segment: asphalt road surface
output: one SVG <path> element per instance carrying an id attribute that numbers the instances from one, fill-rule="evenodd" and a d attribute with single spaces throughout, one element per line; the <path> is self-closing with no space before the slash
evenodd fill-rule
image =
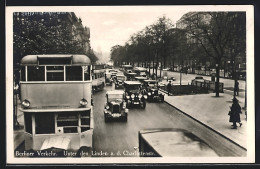
<path id="1" fill-rule="evenodd" d="M 192 132 L 202 139 L 210 146 L 214 149 L 219 156 L 242 156 L 246 154 L 227 140 L 201 124 L 188 117 L 171 106 L 165 103 L 147 103 L 146 108 L 142 109 L 137 108 L 129 109 L 128 118 L 127 122 L 114 121 L 105 123 L 104 120 L 104 111 L 105 95 L 106 91 L 110 90 L 114 90 L 114 85 L 112 86 L 106 86 L 103 91 L 97 92 L 94 96 L 94 119 L 95 127 L 94 125 L 93 146 L 93 157 L 129 157 L 138 156 L 138 131 L 143 129 L 154 128 L 182 128 Z"/>

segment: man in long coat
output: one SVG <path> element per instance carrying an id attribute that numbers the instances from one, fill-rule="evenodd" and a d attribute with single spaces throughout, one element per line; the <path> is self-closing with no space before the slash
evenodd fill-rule
<path id="1" fill-rule="evenodd" d="M 229 117 L 230 115 L 229 122 L 232 122 L 233 123 L 232 127 L 233 125 L 232 129 L 237 129 L 237 127 L 236 123 L 239 123 L 241 128 L 242 124 L 240 118 L 240 114 L 242 113 L 241 108 L 239 104 L 237 99 L 234 96 L 233 101 L 233 103 L 230 109 L 232 109 L 229 112 Z"/>

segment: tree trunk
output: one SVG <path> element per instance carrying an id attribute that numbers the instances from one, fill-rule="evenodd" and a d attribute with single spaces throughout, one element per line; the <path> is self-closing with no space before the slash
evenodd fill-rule
<path id="1" fill-rule="evenodd" d="M 225 77 L 226 72 L 226 66 L 227 68 L 226 63 L 226 58 L 224 61 L 224 79 L 226 76 Z"/>
<path id="2" fill-rule="evenodd" d="M 218 59 L 216 63 L 217 64 L 216 69 L 216 80 L 215 87 L 216 97 L 219 97 L 219 76 L 220 70 L 219 72 L 220 68 L 219 70 L 220 66 L 220 62 Z"/>
<path id="3" fill-rule="evenodd" d="M 163 57 L 161 55 L 161 60 L 160 73 L 160 77 L 161 79 L 162 67 L 163 67 L 162 63 Z"/>
<path id="4" fill-rule="evenodd" d="M 154 57 L 156 56 L 153 56 L 153 75 L 154 73 Z"/>
<path id="5" fill-rule="evenodd" d="M 157 78 L 158 64 L 159 59 L 158 56 L 158 50 L 156 50 L 156 80 Z"/>

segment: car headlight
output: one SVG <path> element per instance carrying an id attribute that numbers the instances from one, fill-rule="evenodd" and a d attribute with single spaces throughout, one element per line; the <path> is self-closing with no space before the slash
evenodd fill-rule
<path id="1" fill-rule="evenodd" d="M 131 98 L 134 99 L 135 95 L 133 94 L 132 93 Z"/>
<path id="2" fill-rule="evenodd" d="M 154 94 L 154 92 L 151 93 Z"/>
<path id="3" fill-rule="evenodd" d="M 130 96 L 126 96 L 127 99 L 130 99 Z"/>
<path id="4" fill-rule="evenodd" d="M 139 94 L 138 97 L 140 100 L 142 96 L 142 94 Z"/>
<path id="5" fill-rule="evenodd" d="M 144 95 L 144 98 L 147 99 L 147 95 Z"/>
<path id="6" fill-rule="evenodd" d="M 88 104 L 87 100 L 83 98 L 83 99 L 80 100 L 80 105 L 82 106 L 86 106 Z"/>
<path id="7" fill-rule="evenodd" d="M 106 109 L 109 109 L 109 106 L 106 106 Z"/>
<path id="8" fill-rule="evenodd" d="M 150 91 L 149 93 L 148 91 L 148 95 L 151 95 Z"/>
<path id="9" fill-rule="evenodd" d="M 29 101 L 25 99 L 22 103 L 22 105 L 25 107 L 23 108 L 28 108 L 30 106 L 30 102 Z"/>

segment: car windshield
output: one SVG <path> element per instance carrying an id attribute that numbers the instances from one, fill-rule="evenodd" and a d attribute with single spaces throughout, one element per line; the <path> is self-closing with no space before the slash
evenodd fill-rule
<path id="1" fill-rule="evenodd" d="M 128 85 L 126 86 L 126 90 L 133 91 L 139 90 L 140 89 L 140 85 L 139 84 L 137 85 Z"/>
<path id="2" fill-rule="evenodd" d="M 121 94 L 109 94 L 108 96 L 108 100 L 109 102 L 115 100 L 122 100 L 123 99 L 123 95 Z"/>
<path id="3" fill-rule="evenodd" d="M 124 81 L 125 79 L 125 77 L 123 76 L 117 76 L 117 80 L 119 80 Z"/>
<path id="4" fill-rule="evenodd" d="M 150 87 L 156 87 L 157 86 L 157 82 L 149 82 L 148 85 Z"/>
<path id="5" fill-rule="evenodd" d="M 203 77 L 195 77 L 195 79 L 203 79 Z"/>

